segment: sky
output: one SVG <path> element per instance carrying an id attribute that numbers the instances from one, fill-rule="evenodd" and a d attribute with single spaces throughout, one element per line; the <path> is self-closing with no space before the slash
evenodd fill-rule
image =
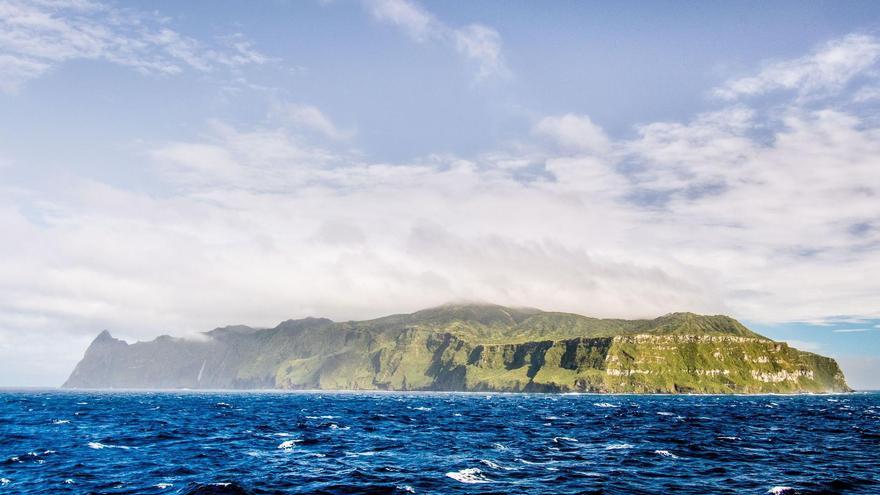
<path id="1" fill-rule="evenodd" d="M 617 318 L 650 318 L 676 311 L 731 315 L 771 338 L 838 359 L 852 387 L 880 389 L 880 165 L 880 5 L 876 2 L 453 2 L 409 0 L 122 2 L 85 0 L 0 0 L 0 386 L 57 386 L 63 382 L 93 338 L 103 329 L 129 341 L 189 335 L 232 323 L 271 327 L 288 318 L 365 319 L 458 301 L 477 301 Z"/>

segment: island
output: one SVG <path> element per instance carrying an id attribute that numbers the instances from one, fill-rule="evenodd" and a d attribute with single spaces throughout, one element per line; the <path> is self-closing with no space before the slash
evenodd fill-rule
<path id="1" fill-rule="evenodd" d="M 161 336 L 150 342 L 126 343 L 105 331 L 98 335 L 62 387 L 69 388 L 134 389 L 242 389 L 545 392 L 750 394 L 759 393 L 823 393 L 851 391 L 834 359 L 796 349 L 753 332 L 729 316 L 676 313 L 645 320 L 601 319 L 572 314 L 486 304 L 450 304 L 413 313 L 393 315 L 366 321 L 335 322 L 325 318 L 308 318 L 285 321 L 273 328 L 229 326 L 206 332 L 198 339 Z"/>

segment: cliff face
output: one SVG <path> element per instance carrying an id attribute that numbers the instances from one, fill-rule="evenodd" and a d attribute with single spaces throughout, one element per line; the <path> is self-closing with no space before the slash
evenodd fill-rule
<path id="1" fill-rule="evenodd" d="M 151 342 L 128 344 L 103 332 L 90 346 L 64 386 L 74 388 L 240 388 L 493 391 L 687 393 L 841 392 L 849 390 L 835 360 L 795 349 L 755 334 L 732 318 L 678 313 L 651 320 L 603 320 L 568 314 L 485 305 L 457 305 L 360 322 L 337 323 L 324 319 L 289 320 L 270 330 L 231 326 L 205 333 L 205 338 L 197 341 L 160 337 Z"/>

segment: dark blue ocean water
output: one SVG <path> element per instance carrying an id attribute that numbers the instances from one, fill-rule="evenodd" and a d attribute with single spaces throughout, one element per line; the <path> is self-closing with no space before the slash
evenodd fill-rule
<path id="1" fill-rule="evenodd" d="M 426 493 L 671 494 L 880 493 L 880 394 L 817 396 L 649 396 L 317 393 L 101 393 L 33 391 L 0 393 L 0 494 L 74 493 L 133 494 L 212 493 Z"/>

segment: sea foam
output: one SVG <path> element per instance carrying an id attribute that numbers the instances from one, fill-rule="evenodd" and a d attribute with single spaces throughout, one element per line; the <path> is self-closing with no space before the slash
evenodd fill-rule
<path id="1" fill-rule="evenodd" d="M 492 480 L 487 479 L 479 468 L 467 468 L 459 471 L 451 472 L 446 473 L 446 476 L 460 482 L 469 484 L 486 483 L 490 483 Z"/>

